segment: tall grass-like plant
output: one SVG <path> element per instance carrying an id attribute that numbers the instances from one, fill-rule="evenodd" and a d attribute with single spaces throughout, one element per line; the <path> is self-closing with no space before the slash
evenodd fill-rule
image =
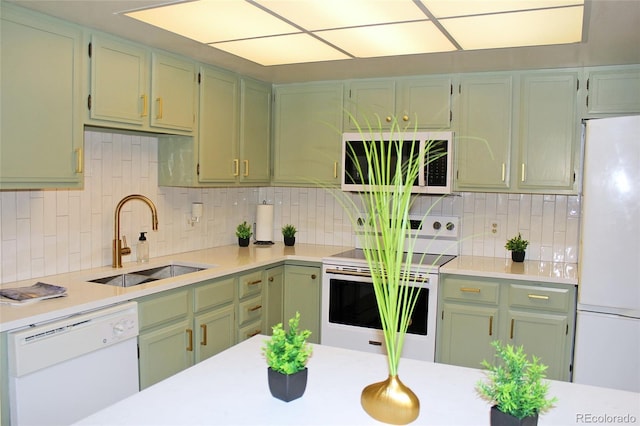
<path id="1" fill-rule="evenodd" d="M 409 214 L 415 198 L 411 192 L 422 166 L 421 155 L 432 161 L 445 155 L 442 149 L 437 150 L 428 142 L 425 151 L 421 153 L 419 143 L 412 141 L 403 141 L 400 136 L 409 129 L 399 127 L 397 118 L 392 120 L 390 129 L 383 127 L 379 117 L 376 123 L 367 122 L 363 128 L 357 123 L 355 116 L 350 116 L 364 140 L 373 142 L 364 146 L 368 173 L 363 173 L 357 161 L 353 161 L 358 168 L 357 173 L 365 178 L 368 189 L 359 194 L 359 205 L 352 197 L 336 195 L 345 210 L 354 228 L 362 230 L 364 256 L 371 271 L 371 275 L 388 355 L 389 376 L 396 376 L 406 334 L 419 294 L 419 289 L 409 285 L 415 237 L 408 234 L 410 227 Z M 409 158 L 404 164 L 402 158 L 403 144 L 411 144 Z M 383 138 L 383 133 L 389 133 L 397 137 Z M 417 133 L 417 126 L 408 130 Z M 345 153 L 355 158 L 355 152 Z M 362 221 L 363 214 L 367 219 Z"/>

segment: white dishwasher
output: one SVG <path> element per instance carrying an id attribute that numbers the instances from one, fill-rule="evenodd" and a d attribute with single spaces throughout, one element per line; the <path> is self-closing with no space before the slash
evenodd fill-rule
<path id="1" fill-rule="evenodd" d="M 44 425 L 68 425 L 139 391 L 137 345 L 138 325 L 137 302 L 128 302 L 8 333 L 9 383 L 11 424 L 15 426 Z"/>

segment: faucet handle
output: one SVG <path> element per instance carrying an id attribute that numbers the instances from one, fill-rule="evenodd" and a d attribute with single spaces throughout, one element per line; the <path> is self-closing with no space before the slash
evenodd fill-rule
<path id="1" fill-rule="evenodd" d="M 127 255 L 131 254 L 131 248 L 127 246 L 126 236 L 122 236 L 123 244 L 122 248 L 121 249 L 121 255 Z"/>

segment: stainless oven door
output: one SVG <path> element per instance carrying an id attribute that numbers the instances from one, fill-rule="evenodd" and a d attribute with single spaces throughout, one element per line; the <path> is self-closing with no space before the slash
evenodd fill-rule
<path id="1" fill-rule="evenodd" d="M 321 343 L 329 345 L 370 352 L 386 354 L 386 350 L 371 278 L 367 273 L 352 271 L 347 268 L 337 268 L 325 264 L 323 268 L 321 319 Z M 428 274 L 429 278 L 410 283 L 419 290 L 419 302 L 412 315 L 412 323 L 406 336 L 402 357 L 433 361 L 435 354 L 435 341 L 437 298 L 437 274 Z"/>

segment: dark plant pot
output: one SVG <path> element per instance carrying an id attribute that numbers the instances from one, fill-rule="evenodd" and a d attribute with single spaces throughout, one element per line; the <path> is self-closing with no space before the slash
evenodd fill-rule
<path id="1" fill-rule="evenodd" d="M 304 393 L 306 388 L 308 372 L 307 368 L 296 373 L 289 375 L 283 374 L 268 367 L 268 381 L 270 392 L 274 397 L 286 402 L 289 402 L 301 397 Z"/>
<path id="2" fill-rule="evenodd" d="M 495 405 L 491 407 L 490 416 L 490 426 L 537 426 L 538 420 L 538 415 L 526 417 L 522 419 L 518 419 L 518 418 L 512 415 L 501 412 Z"/>
<path id="3" fill-rule="evenodd" d="M 512 260 L 515 262 L 523 262 L 525 258 L 525 252 L 520 252 L 512 251 Z"/>
<path id="4" fill-rule="evenodd" d="M 294 246 L 295 242 L 295 237 L 284 237 L 284 242 L 285 246 Z"/>
<path id="5" fill-rule="evenodd" d="M 239 236 L 238 241 L 238 243 L 240 247 L 245 247 L 249 246 L 250 240 L 250 238 L 240 238 Z"/>

